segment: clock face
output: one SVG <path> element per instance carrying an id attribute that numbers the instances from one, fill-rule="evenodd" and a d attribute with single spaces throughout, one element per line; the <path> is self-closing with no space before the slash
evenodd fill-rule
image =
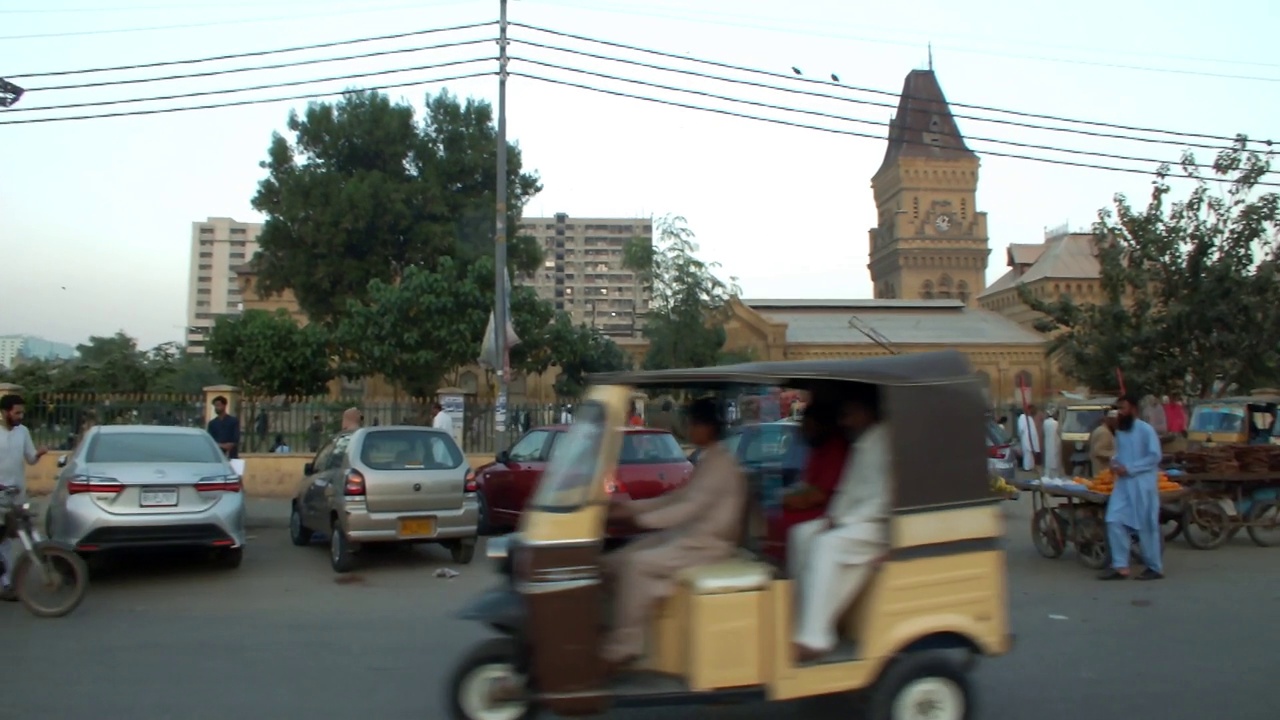
<path id="1" fill-rule="evenodd" d="M 941 214 L 935 219 L 935 226 L 938 231 L 944 233 L 950 229 L 951 225 L 951 219 L 949 215 Z"/>

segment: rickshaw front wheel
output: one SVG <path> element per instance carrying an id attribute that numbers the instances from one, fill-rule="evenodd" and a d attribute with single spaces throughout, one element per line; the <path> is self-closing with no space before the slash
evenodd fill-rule
<path id="1" fill-rule="evenodd" d="M 970 720 L 973 716 L 973 696 L 964 664 L 943 652 L 916 652 L 906 654 L 893 661 L 876 682 L 871 691 L 867 706 L 867 720 Z"/>
<path id="2" fill-rule="evenodd" d="M 502 686 L 517 683 L 524 688 L 526 681 L 517 670 L 518 648 L 516 641 L 510 638 L 492 638 L 479 644 L 461 661 L 451 677 L 449 689 L 451 719 L 456 720 L 530 720 L 538 715 L 539 708 L 528 699 L 511 700 L 505 697 Z"/>

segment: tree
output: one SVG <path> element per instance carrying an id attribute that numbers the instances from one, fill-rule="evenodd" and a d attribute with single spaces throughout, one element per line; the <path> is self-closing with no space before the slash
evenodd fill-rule
<path id="1" fill-rule="evenodd" d="M 1214 159 L 1212 174 L 1228 183 L 1225 193 L 1217 193 L 1198 169 L 1192 152 L 1183 155 L 1182 172 L 1196 184 L 1185 201 L 1171 202 L 1168 165 L 1160 168 L 1146 209 L 1134 209 L 1123 194 L 1115 196 L 1114 211 L 1102 210 L 1095 226 L 1103 296 L 1097 304 L 1085 304 L 1067 297 L 1047 300 L 1033 297 L 1022 287 L 1023 300 L 1045 316 L 1037 328 L 1055 334 L 1049 348 L 1060 355 L 1064 371 L 1096 389 L 1117 386 L 1117 368 L 1122 371 L 1127 389 L 1158 393 L 1176 389 L 1192 394 L 1207 394 L 1217 379 L 1246 388 L 1277 380 L 1280 343 L 1280 286 L 1276 239 L 1280 230 L 1280 199 L 1275 192 L 1259 193 L 1258 184 L 1270 169 L 1270 156 L 1248 150 L 1247 139 L 1242 136 Z"/>
<path id="2" fill-rule="evenodd" d="M 589 374 L 627 370 L 632 367 L 631 357 L 609 338 L 598 331 L 583 324 L 575 326 L 568 314 L 561 312 L 556 315 L 555 320 L 548 330 L 549 344 L 553 348 L 554 362 L 561 370 L 553 388 L 561 397 L 580 397 L 586 387 L 586 378 Z"/>
<path id="3" fill-rule="evenodd" d="M 723 327 L 729 299 L 739 291 L 733 278 L 727 283 L 715 276 L 720 264 L 702 261 L 696 255 L 699 248 L 683 217 L 666 216 L 655 223 L 659 241 L 653 244 L 638 238 L 626 244 L 624 265 L 634 272 L 651 293 L 651 303 L 644 330 L 650 346 L 644 361 L 645 369 L 657 369 L 716 365 L 726 338 Z"/>
<path id="4" fill-rule="evenodd" d="M 311 103 L 302 118 L 292 112 L 287 123 L 294 141 L 274 134 L 264 167 L 268 172 L 251 204 L 266 216 L 256 259 L 259 291 L 264 297 L 290 288 L 311 321 L 332 325 L 351 299 L 362 303 L 370 297 L 370 282 L 394 283 L 410 267 L 427 266 L 443 255 L 470 261 L 493 254 L 496 133 L 489 104 L 480 100 L 460 102 L 446 91 L 428 99 L 423 123 L 416 122 L 413 108 L 375 92 L 351 92 L 335 103 Z M 536 175 L 522 172 L 520 149 L 512 144 L 508 151 L 508 234 L 513 271 L 529 273 L 541 263 L 541 252 L 529 237 L 517 237 L 518 220 L 525 202 L 541 189 Z"/>
<path id="5" fill-rule="evenodd" d="M 300 328 L 287 311 L 280 309 L 273 313 L 262 310 L 250 310 L 237 317 L 220 317 L 210 334 L 206 350 L 220 372 L 251 396 L 307 396 L 322 393 L 335 375 L 328 349 L 328 337 L 322 328 L 313 324 Z"/>
<path id="6" fill-rule="evenodd" d="M 122 332 L 118 332 L 113 336 L 91 336 L 86 344 L 77 345 L 78 358 L 75 364 L 81 377 L 75 379 L 77 385 L 87 385 L 90 392 L 138 393 L 147 392 L 152 373 L 147 363 L 148 357 L 146 352 L 139 349 L 135 339 Z"/>

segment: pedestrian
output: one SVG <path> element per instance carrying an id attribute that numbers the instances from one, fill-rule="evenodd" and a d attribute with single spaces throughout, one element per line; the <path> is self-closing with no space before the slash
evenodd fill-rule
<path id="1" fill-rule="evenodd" d="M 308 429 L 308 447 L 311 453 L 317 453 L 320 447 L 323 433 L 323 424 L 320 414 L 313 415 L 313 420 Z"/>
<path id="2" fill-rule="evenodd" d="M 48 452 L 46 448 L 36 448 L 28 430 L 23 424 L 25 413 L 25 404 L 23 398 L 16 394 L 6 394 L 0 400 L 0 486 L 18 488 L 18 494 L 8 500 L 12 503 L 21 504 L 26 502 L 25 465 L 34 465 Z M 12 542 L 7 536 L 0 539 L 0 557 L 5 565 L 0 578 L 0 599 L 11 601 L 17 599 L 12 590 L 10 572 L 13 565 Z"/>
<path id="3" fill-rule="evenodd" d="M 1059 433 L 1059 424 L 1056 418 L 1057 408 L 1051 404 L 1047 409 L 1047 413 L 1043 423 L 1043 451 L 1045 475 L 1054 479 L 1060 478 L 1063 474 L 1062 453 L 1061 441 Z"/>
<path id="4" fill-rule="evenodd" d="M 452 437 L 453 433 L 453 423 L 452 418 L 449 414 L 445 412 L 441 404 L 437 402 L 432 405 L 433 418 L 432 416 L 432 428 L 443 430 Z"/>
<path id="5" fill-rule="evenodd" d="M 1158 482 L 1159 465 L 1163 456 L 1159 437 L 1151 425 L 1137 416 L 1142 412 L 1137 397 L 1125 394 L 1117 403 L 1116 453 L 1111 462 L 1111 469 L 1115 475 L 1114 489 L 1108 501 L 1105 517 L 1113 567 L 1099 575 L 1102 580 L 1127 579 L 1130 575 L 1131 533 L 1137 533 L 1145 569 L 1136 579 L 1155 580 L 1163 578 L 1162 553 L 1162 539 Z"/>
<path id="6" fill-rule="evenodd" d="M 254 443 L 254 450 L 257 451 L 265 444 L 269 431 L 269 418 L 267 413 L 264 409 L 259 412 L 255 422 L 255 431 L 256 439 Z"/>
<path id="7" fill-rule="evenodd" d="M 227 413 L 228 401 L 226 397 L 219 395 L 212 400 L 215 416 L 207 425 L 207 431 L 213 438 L 228 459 L 237 459 L 241 436 L 239 419 Z"/>
<path id="8" fill-rule="evenodd" d="M 1018 420 L 1018 432 L 1022 461 L 1022 470 L 1029 472 L 1033 472 L 1040 463 L 1040 456 L 1042 449 L 1035 417 L 1037 410 L 1034 405 L 1030 405 Z"/>
<path id="9" fill-rule="evenodd" d="M 1112 409 L 1101 418 L 1091 434 L 1089 440 L 1089 448 L 1091 472 L 1094 476 L 1109 468 L 1116 451 L 1115 435 L 1118 416 L 1118 411 Z"/>
<path id="10" fill-rule="evenodd" d="M 273 446 L 270 451 L 271 453 L 280 454 L 287 454 L 291 452 L 291 449 L 285 441 L 284 435 L 279 433 L 275 435 Z"/>

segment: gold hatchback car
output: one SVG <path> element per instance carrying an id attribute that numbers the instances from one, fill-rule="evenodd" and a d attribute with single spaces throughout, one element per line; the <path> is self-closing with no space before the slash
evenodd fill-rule
<path id="1" fill-rule="evenodd" d="M 331 564 L 335 572 L 344 573 L 353 570 L 360 547 L 368 543 L 442 544 L 450 550 L 455 563 L 469 563 L 473 557 L 478 533 L 479 505 L 474 474 L 454 439 L 445 431 L 421 426 L 381 426 L 340 433 L 329 441 L 305 467 L 305 478 L 293 497 L 289 532 L 294 546 L 309 546 L 316 531 L 328 532 Z"/>

